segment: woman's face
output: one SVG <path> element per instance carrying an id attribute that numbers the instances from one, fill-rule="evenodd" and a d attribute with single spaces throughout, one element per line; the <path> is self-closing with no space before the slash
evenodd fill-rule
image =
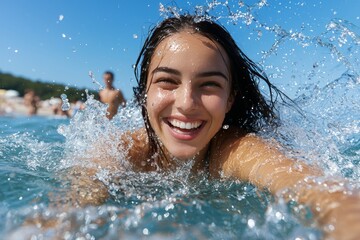
<path id="1" fill-rule="evenodd" d="M 174 157 L 181 159 L 188 159 L 195 156 L 204 157 L 208 144 L 221 127 L 226 113 L 230 110 L 232 104 L 230 94 L 230 76 L 228 56 L 220 45 L 201 35 L 188 32 L 184 30 L 163 40 L 154 51 L 149 68 L 147 79 L 147 99 L 146 106 L 150 123 L 154 131 L 169 153 Z"/>

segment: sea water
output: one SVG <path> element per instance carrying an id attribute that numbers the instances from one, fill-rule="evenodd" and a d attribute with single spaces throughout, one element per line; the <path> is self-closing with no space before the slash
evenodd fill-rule
<path id="1" fill-rule="evenodd" d="M 251 239 L 277 239 L 282 238 L 317 239 L 321 234 L 312 221 L 306 207 L 283 202 L 245 182 L 227 181 L 211 179 L 205 174 L 194 175 L 189 173 L 191 165 L 185 164 L 172 172 L 164 173 L 141 173 L 125 170 L 112 174 L 111 178 L 120 179 L 109 184 L 109 173 L 101 173 L 97 177 L 107 183 L 111 198 L 100 206 L 92 206 L 64 211 L 52 207 L 52 196 L 69 191 L 68 186 L 61 177 L 62 170 L 77 164 L 78 159 L 84 159 L 84 151 L 101 137 L 107 138 L 106 134 L 117 124 L 135 116 L 126 116 L 124 108 L 112 124 L 102 115 L 94 115 L 89 109 L 105 112 L 103 106 L 94 100 L 89 100 L 87 110 L 80 112 L 72 120 L 41 117 L 0 117 L 2 127 L 0 145 L 0 182 L 1 186 L 0 199 L 0 216 L 2 220 L 0 224 L 0 235 L 7 239 L 18 239 L 24 237 L 37 236 L 33 239 L 49 239 L 59 236 L 69 239 L 137 239 L 147 237 L 151 239 L 232 239 L 241 237 Z M 61 224 L 54 229 L 40 231 L 35 227 L 24 224 L 25 219 L 29 219 L 40 216 L 45 221 L 61 218 Z M 125 161 L 119 154 L 119 166 Z M 138 119 L 140 114 L 132 109 Z M 100 125 L 100 131 L 96 125 Z"/>
<path id="2" fill-rule="evenodd" d="M 130 103 L 126 108 L 122 108 L 111 122 L 105 116 L 106 106 L 89 97 L 85 110 L 80 111 L 71 119 L 64 119 L 41 117 L 0 117 L 0 237 L 6 239 L 18 239 L 25 236 L 31 236 L 35 239 L 49 239 L 60 236 L 66 239 L 256 239 L 320 239 L 322 234 L 308 208 L 293 202 L 287 203 L 245 182 L 207 178 L 206 174 L 200 173 L 196 175 L 190 173 L 191 164 L 182 164 L 178 169 L 165 173 L 140 173 L 131 171 L 123 152 L 118 149 L 121 134 L 135 130 L 143 126 L 139 110 L 135 105 Z M 196 6 L 196 11 L 202 14 L 215 11 L 217 17 L 235 26 L 253 27 L 258 39 L 267 34 L 275 35 L 275 39 L 268 51 L 264 51 L 259 60 L 274 83 L 281 89 L 290 89 L 294 94 L 295 106 L 279 104 L 278 109 L 283 123 L 276 130 L 259 132 L 265 138 L 273 138 L 282 144 L 284 153 L 293 158 L 316 166 L 322 169 L 328 177 L 342 177 L 348 179 L 350 188 L 358 188 L 360 172 L 360 97 L 359 59 L 359 35 L 355 25 L 340 19 L 334 19 L 325 25 L 325 31 L 319 34 L 310 35 L 306 30 L 296 32 L 259 21 L 254 13 L 266 9 L 266 1 L 259 1 L 251 5 L 241 2 L 231 5 L 227 2 L 213 1 L 206 6 Z M 69 167 L 86 165 L 91 158 L 101 157 L 102 152 L 93 152 L 94 146 L 107 146 L 107 156 L 117 160 L 121 169 L 115 173 L 101 171 L 95 176 L 107 186 L 111 196 L 107 201 L 99 206 L 63 210 L 53 206 L 56 196 L 65 196 L 69 189 L 69 183 L 64 175 Z M 295 54 L 283 54 L 287 47 L 303 50 L 305 55 L 315 49 L 323 49 L 313 61 L 310 69 L 303 70 L 293 58 Z M 58 226 L 41 231 L 25 222 L 32 218 L 39 218 L 49 221 L 56 219 L 60 222 Z M 160 12 L 166 17 L 170 12 L 175 15 L 179 13 L 179 9 L 160 6 Z M 335 64 L 341 72 L 333 76 L 329 69 Z M 289 79 L 287 84 L 278 80 L 285 76 Z M 275 59 L 280 55 L 282 60 Z"/>

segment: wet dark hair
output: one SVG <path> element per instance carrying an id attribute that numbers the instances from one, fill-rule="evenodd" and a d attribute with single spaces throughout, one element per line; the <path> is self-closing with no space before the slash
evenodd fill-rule
<path id="1" fill-rule="evenodd" d="M 105 71 L 104 74 L 106 74 L 110 75 L 112 80 L 114 80 L 114 73 L 111 71 Z"/>
<path id="2" fill-rule="evenodd" d="M 147 79 L 150 62 L 156 48 L 162 41 L 168 37 L 185 30 L 191 30 L 198 34 L 206 37 L 222 46 L 227 54 L 230 61 L 231 91 L 231 95 L 234 100 L 231 110 L 226 114 L 223 125 L 236 126 L 248 132 L 257 132 L 265 125 L 271 126 L 275 125 L 278 119 L 277 114 L 275 114 L 275 103 L 277 96 L 282 94 L 269 80 L 259 67 L 241 51 L 228 31 L 219 24 L 209 20 L 200 19 L 199 17 L 190 15 L 180 15 L 182 16 L 168 18 L 151 30 L 149 35 L 146 40 L 135 65 L 135 76 L 137 80 L 138 86 L 134 88 L 134 94 L 138 103 L 141 107 L 146 129 L 149 136 L 150 154 L 155 154 L 163 151 L 156 135 L 150 124 L 146 108 Z M 268 88 L 269 98 L 267 101 L 260 92 L 258 84 L 261 80 Z"/>

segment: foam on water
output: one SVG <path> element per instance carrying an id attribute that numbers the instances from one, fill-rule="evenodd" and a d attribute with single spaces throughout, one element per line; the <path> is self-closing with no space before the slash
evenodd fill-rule
<path id="1" fill-rule="evenodd" d="M 132 239 L 147 238 L 156 239 L 319 239 L 321 235 L 308 208 L 294 202 L 286 203 L 280 198 L 273 198 L 269 193 L 262 191 L 247 183 L 209 179 L 205 173 L 191 174 L 191 162 L 180 164 L 177 169 L 167 172 L 138 173 L 131 170 L 131 165 L 126 158 L 127 147 L 122 145 L 120 136 L 129 131 L 135 131 L 143 126 L 140 109 L 131 101 L 110 121 L 105 116 L 107 106 L 88 96 L 85 110 L 79 110 L 71 120 L 47 119 L 43 118 L 21 119 L 0 118 L 0 122 L 5 128 L 0 133 L 0 186 L 0 213 L 0 235 L 10 239 L 33 235 L 40 239 L 48 239 L 58 235 L 66 239 L 117 239 L 121 238 Z M 289 76 L 292 83 L 296 82 L 295 103 L 304 111 L 300 113 L 287 105 L 278 105 L 283 124 L 276 131 L 260 133 L 267 137 L 274 138 L 284 146 L 284 152 L 292 157 L 319 166 L 329 176 L 343 176 L 350 180 L 348 188 L 359 187 L 360 164 L 360 105 L 358 100 L 360 95 L 359 60 L 359 41 L 358 28 L 351 23 L 340 19 L 334 19 L 326 25 L 323 32 L 311 35 L 306 28 L 296 31 L 277 25 L 271 25 L 258 17 L 260 11 L 268 11 L 269 3 L 263 0 L 250 4 L 244 1 L 215 1 L 199 6 L 194 6 L 199 21 L 208 20 L 220 20 L 235 26 L 252 28 L 257 40 L 271 34 L 275 37 L 269 48 L 262 51 L 259 59 L 275 84 L 283 89 L 289 89 L 289 83 L 281 83 L 281 79 Z M 111 198 L 101 205 L 63 210 L 53 206 L 54 195 L 65 195 L 70 185 L 64 176 L 74 166 L 88 167 L 92 159 L 105 157 L 117 160 L 119 167 L 117 173 L 103 167 L 95 176 L 107 186 Z M 299 65 L 301 60 L 294 58 L 297 53 L 306 55 L 318 47 L 327 51 L 315 57 L 309 69 Z M 41 231 L 32 225 L 23 225 L 24 219 L 57 220 L 59 226 Z M 178 7 L 160 5 L 160 13 L 165 17 L 180 14 L 183 10 Z M 329 70 L 335 65 L 341 74 L 337 77 Z M 93 82 L 102 87 L 90 72 Z"/>

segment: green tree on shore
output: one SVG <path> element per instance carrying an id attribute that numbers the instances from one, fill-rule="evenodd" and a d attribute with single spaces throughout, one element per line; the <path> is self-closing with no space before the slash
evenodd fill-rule
<path id="1" fill-rule="evenodd" d="M 45 82 L 38 81 L 34 81 L 21 77 L 17 77 L 13 75 L 8 73 L 4 73 L 0 72 L 0 89 L 11 90 L 9 89 L 15 90 L 19 92 L 20 96 L 24 96 L 26 90 L 30 89 L 34 90 L 37 96 L 38 95 L 42 101 L 43 100 L 49 99 L 53 97 L 59 98 L 61 94 L 66 94 L 70 102 L 73 102 L 79 100 L 86 100 L 85 88 L 81 88 L 71 87 L 61 84 Z M 94 91 L 89 91 L 89 93 L 94 95 L 98 99 L 98 92 Z"/>

